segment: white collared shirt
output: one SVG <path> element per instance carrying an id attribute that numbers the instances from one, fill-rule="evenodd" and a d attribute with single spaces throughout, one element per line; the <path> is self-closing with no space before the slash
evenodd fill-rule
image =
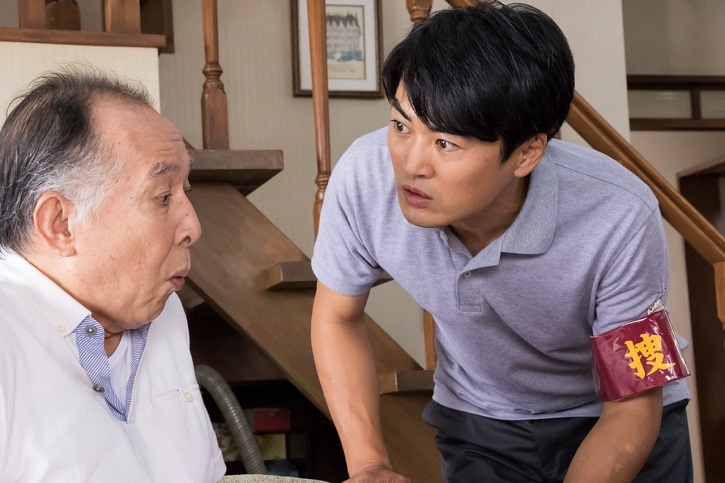
<path id="1" fill-rule="evenodd" d="M 151 324 L 146 347 L 136 377 L 128 422 L 119 421 L 111 415 L 103 395 L 96 391 L 80 364 L 73 330 L 90 312 L 20 256 L 13 253 L 5 253 L 0 260 L 0 482 L 90 481 L 109 482 L 217 482 L 226 470 L 195 377 L 189 349 L 188 328 L 181 303 L 175 294 L 170 297 L 163 312 Z"/>

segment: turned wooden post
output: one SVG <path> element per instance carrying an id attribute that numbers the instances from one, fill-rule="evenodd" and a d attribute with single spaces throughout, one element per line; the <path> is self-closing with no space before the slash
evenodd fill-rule
<path id="1" fill-rule="evenodd" d="M 81 30 L 80 13 L 76 0 L 45 0 L 46 28 L 64 30 Z"/>
<path id="2" fill-rule="evenodd" d="M 331 170 L 330 153 L 329 124 L 328 82 L 327 61 L 325 0 L 307 0 L 310 45 L 313 109 L 315 132 L 317 166 L 318 170 L 315 182 L 318 187 L 315 197 L 313 212 L 315 238 L 318 233 L 320 214 Z"/>
<path id="3" fill-rule="evenodd" d="M 217 4 L 216 0 L 202 0 L 202 6 L 205 56 L 205 64 L 203 71 L 205 79 L 201 101 L 202 111 L 202 132 L 204 149 L 229 149 L 229 131 L 228 122 L 227 99 L 223 84 L 220 78 L 223 71 L 219 63 Z"/>
<path id="4" fill-rule="evenodd" d="M 116 33 L 137 34 L 141 34 L 140 5 L 140 0 L 103 0 L 103 9 L 104 31 Z"/>
<path id="5" fill-rule="evenodd" d="M 18 4 L 19 24 L 20 28 L 31 29 L 45 29 L 45 0 L 18 0 Z"/>
<path id="6" fill-rule="evenodd" d="M 415 22 L 426 17 L 430 14 L 432 6 L 432 0 L 406 0 L 406 6 L 410 16 L 410 21 Z"/>

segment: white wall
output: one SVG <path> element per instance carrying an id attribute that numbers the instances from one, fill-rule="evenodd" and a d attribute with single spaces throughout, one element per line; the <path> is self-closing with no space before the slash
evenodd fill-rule
<path id="1" fill-rule="evenodd" d="M 627 47 L 627 73 L 635 74 L 724 75 L 725 58 L 722 54 L 722 46 L 725 41 L 725 10 L 722 0 L 623 0 L 625 35 Z"/>
<path id="2" fill-rule="evenodd" d="M 108 47 L 88 46 L 76 46 L 30 43 L 0 42 L 0 62 L 3 66 L 4 73 L 0 78 L 0 108 L 2 112 L 0 119 L 5 119 L 6 107 L 15 96 L 26 89 L 27 85 L 40 74 L 66 64 L 90 65 L 114 72 L 124 77 L 137 80 L 148 89 L 158 108 L 159 102 L 159 81 L 156 49 L 146 48 L 113 47 L 110 55 Z"/>

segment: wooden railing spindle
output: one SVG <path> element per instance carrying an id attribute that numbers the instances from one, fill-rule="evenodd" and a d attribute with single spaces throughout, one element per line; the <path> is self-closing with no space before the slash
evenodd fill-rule
<path id="1" fill-rule="evenodd" d="M 20 28 L 31 29 L 45 29 L 45 0 L 18 0 L 18 6 L 19 22 Z"/>
<path id="2" fill-rule="evenodd" d="M 406 0 L 406 7 L 409 12 L 411 22 L 415 22 L 421 19 L 425 18 L 430 14 L 432 7 L 432 0 Z"/>
<path id="3" fill-rule="evenodd" d="M 104 0 L 103 6 L 104 24 L 104 31 L 109 32 L 131 34 L 141 34 L 140 5 L 140 0 Z"/>
<path id="4" fill-rule="evenodd" d="M 205 64 L 203 71 L 205 78 L 201 100 L 202 114 L 202 140 L 204 149 L 229 149 L 229 136 L 227 98 L 223 84 L 220 78 L 223 71 L 219 63 L 217 0 L 202 0 L 203 27 L 205 54 Z"/>
<path id="5" fill-rule="evenodd" d="M 331 170 L 330 151 L 329 120 L 328 76 L 327 67 L 326 26 L 325 0 L 307 0 L 311 64 L 312 89 L 317 167 L 315 182 L 318 187 L 315 197 L 313 212 L 315 239 L 318 233 L 320 214 Z"/>

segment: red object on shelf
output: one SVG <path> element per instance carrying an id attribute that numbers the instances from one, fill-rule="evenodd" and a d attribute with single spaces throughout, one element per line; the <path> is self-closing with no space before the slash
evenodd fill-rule
<path id="1" fill-rule="evenodd" d="M 283 433 L 291 431 L 291 419 L 289 409 L 285 408 L 255 408 L 244 411 L 247 415 L 252 432 L 256 434 L 275 433 Z"/>

